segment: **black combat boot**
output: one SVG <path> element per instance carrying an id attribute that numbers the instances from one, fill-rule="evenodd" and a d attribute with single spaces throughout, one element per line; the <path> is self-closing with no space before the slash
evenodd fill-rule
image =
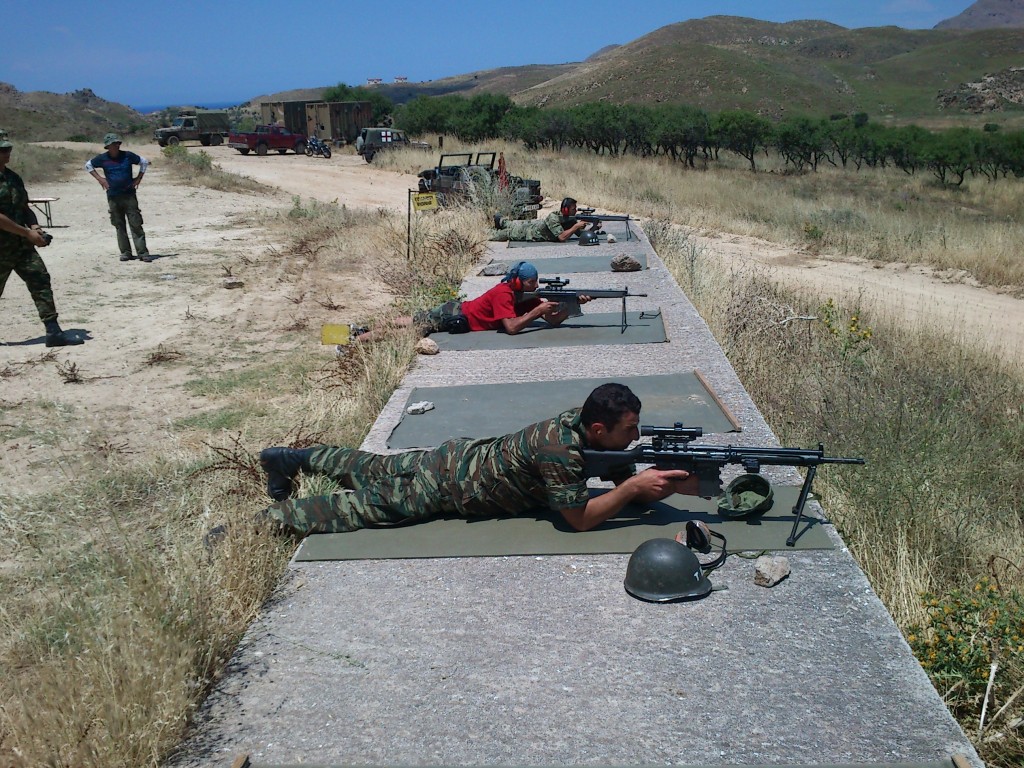
<path id="1" fill-rule="evenodd" d="M 44 323 L 46 331 L 45 342 L 45 347 L 53 347 L 79 345 L 84 343 L 82 339 L 70 336 L 62 330 L 56 320 L 51 320 Z"/>
<path id="2" fill-rule="evenodd" d="M 293 489 L 292 481 L 300 470 L 307 472 L 312 471 L 307 462 L 314 448 L 296 449 L 284 447 L 273 447 L 262 450 L 260 456 L 260 462 L 262 467 L 267 474 L 267 494 L 276 501 L 283 501 L 290 497 Z"/>

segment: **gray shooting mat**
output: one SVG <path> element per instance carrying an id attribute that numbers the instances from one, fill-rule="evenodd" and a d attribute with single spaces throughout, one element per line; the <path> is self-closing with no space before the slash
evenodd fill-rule
<path id="1" fill-rule="evenodd" d="M 439 518 L 411 525 L 366 529 L 343 533 L 310 535 L 305 538 L 295 556 L 296 561 L 517 556 L 583 554 L 631 554 L 642 542 L 659 537 L 675 537 L 688 520 L 702 520 L 714 531 L 726 536 L 728 551 L 833 549 L 833 545 L 820 520 L 805 517 L 801 522 L 794 548 L 785 546 L 795 518 L 791 511 L 799 495 L 800 486 L 776 486 L 773 506 L 762 515 L 746 520 L 726 520 L 717 515 L 717 501 L 691 496 L 673 495 L 664 501 L 646 505 L 630 505 L 617 517 L 590 531 L 574 532 L 558 513 L 540 512 L 526 516 L 507 518 Z"/>
<path id="2" fill-rule="evenodd" d="M 436 342 L 441 351 L 461 351 L 474 350 L 546 348 L 577 346 L 659 343 L 668 341 L 660 310 L 654 315 L 650 310 L 645 313 L 637 312 L 627 312 L 628 327 L 622 333 L 621 324 L 621 312 L 599 313 L 584 312 L 583 316 L 568 319 L 558 326 L 549 326 L 541 319 L 514 335 L 493 331 L 482 331 L 459 334 L 433 333 L 429 337 Z"/>
<path id="3" fill-rule="evenodd" d="M 534 265 L 542 277 L 564 274 L 577 273 L 612 272 L 610 263 L 613 258 L 621 254 L 629 255 L 638 261 L 643 269 L 648 269 L 647 257 L 646 253 L 639 249 L 637 253 L 627 253 L 623 250 L 609 251 L 602 250 L 601 255 L 578 255 L 563 257 L 529 259 L 530 263 Z M 492 259 L 489 264 L 501 263 L 506 265 L 506 270 L 519 262 L 512 259 Z M 589 254 L 590 250 L 582 249 Z M 482 270 L 479 274 L 484 275 Z"/>
<path id="4" fill-rule="evenodd" d="M 429 448 L 439 445 L 446 440 L 462 437 L 475 438 L 504 435 L 582 404 L 593 389 L 613 379 L 605 378 L 586 378 L 570 380 L 415 388 L 403 408 L 403 417 L 387 439 L 387 447 L 393 449 Z M 689 427 L 702 427 L 707 434 L 740 431 L 738 423 L 724 408 L 703 377 L 695 372 L 648 376 L 618 377 L 613 381 L 627 385 L 640 399 L 642 404 L 642 424 L 670 426 L 679 421 Z M 422 401 L 432 402 L 435 408 L 417 416 L 406 413 L 406 406 Z"/>
<path id="5" fill-rule="evenodd" d="M 599 238 L 598 245 L 584 246 L 579 246 L 578 240 L 571 238 L 567 241 L 562 242 L 541 240 L 542 241 L 507 241 L 507 248 L 523 248 L 557 246 L 573 246 L 585 251 L 606 251 L 624 248 L 629 255 L 634 255 L 630 249 L 634 246 L 636 250 L 641 250 L 643 246 L 634 234 L 628 240 L 624 229 L 621 233 L 613 232 L 617 241 L 609 244 L 605 238 Z M 616 250 L 614 256 L 620 251 Z"/>

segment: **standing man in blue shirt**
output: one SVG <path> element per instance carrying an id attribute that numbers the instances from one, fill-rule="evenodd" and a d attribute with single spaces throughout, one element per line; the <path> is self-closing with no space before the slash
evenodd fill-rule
<path id="1" fill-rule="evenodd" d="M 116 229 L 121 262 L 138 258 L 147 263 L 153 261 L 147 247 L 142 216 L 138 203 L 136 192 L 149 165 L 148 160 L 132 152 L 121 150 L 121 138 L 113 133 L 108 133 L 104 138 L 104 147 L 107 151 L 86 162 L 85 170 L 92 175 L 106 192 L 111 223 Z M 133 255 L 128 233 L 129 226 L 137 255 Z M 139 165 L 139 174 L 133 177 L 133 165 Z"/>

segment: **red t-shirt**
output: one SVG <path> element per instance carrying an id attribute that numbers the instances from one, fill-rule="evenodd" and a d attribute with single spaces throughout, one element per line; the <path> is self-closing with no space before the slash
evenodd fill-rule
<path id="1" fill-rule="evenodd" d="M 467 317 L 471 331 L 496 330 L 503 328 L 502 320 L 509 319 L 524 315 L 540 304 L 542 300 L 534 298 L 516 303 L 514 291 L 509 283 L 499 283 L 477 298 L 462 302 L 460 311 Z"/>

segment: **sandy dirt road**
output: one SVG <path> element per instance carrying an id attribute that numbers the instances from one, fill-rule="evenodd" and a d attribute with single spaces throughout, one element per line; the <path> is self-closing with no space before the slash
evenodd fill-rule
<path id="1" fill-rule="evenodd" d="M 301 347 L 320 350 L 318 332 L 320 322 L 343 322 L 390 301 L 375 285 L 374 275 L 358 272 L 316 276 L 330 282 L 331 295 L 345 303 L 344 317 L 324 317 L 291 301 L 307 266 L 283 253 L 266 219 L 284 215 L 296 195 L 358 208 L 404 210 L 416 177 L 382 170 L 344 152 L 328 160 L 291 155 L 243 156 L 224 146 L 208 150 L 222 168 L 269 185 L 263 194 L 226 193 L 182 185 L 165 168 L 156 145 L 125 146 L 154 161 L 139 194 L 151 251 L 159 256 L 153 263 L 119 262 L 102 190 L 83 170 L 64 182 L 29 187 L 30 195 L 60 197 L 54 205 L 54 243 L 41 252 L 52 274 L 62 326 L 90 337 L 84 345 L 53 350 L 44 348 L 42 327 L 22 281 L 12 274 L 0 303 L 0 466 L 7 490 L 35 490 L 50 482 L 72 481 L 86 471 L 107 467 L 111 454 L 123 462 L 182 446 L 181 420 L 223 405 L 187 389 L 186 383 L 210 372 L 245 366 L 256 358 Z M 1002 350 L 1009 359 L 1024 361 L 1024 302 L 982 288 L 945 281 L 923 269 L 834 260 L 748 239 L 725 236 L 703 240 L 710 252 L 728 260 L 769 265 L 778 279 L 797 282 L 838 297 L 862 294 L 863 299 L 909 319 L 953 329 Z M 150 362 L 160 350 L 176 352 L 181 358 L 160 365 Z M 222 284 L 227 271 L 242 279 L 244 287 L 228 291 Z M 284 332 L 302 312 L 309 321 L 308 330 Z M 16 148 L 11 167 L 18 169 Z"/>

